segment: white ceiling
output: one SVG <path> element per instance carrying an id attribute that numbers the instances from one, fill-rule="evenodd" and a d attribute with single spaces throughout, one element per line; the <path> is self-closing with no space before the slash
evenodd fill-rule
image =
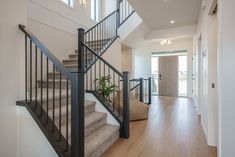
<path id="1" fill-rule="evenodd" d="M 165 29 L 169 28 L 185 26 L 189 25 L 193 25 L 197 23 L 197 21 L 200 9 L 201 4 L 201 0 L 128 0 L 135 9 L 140 16 L 150 29 L 154 30 L 161 29 Z M 176 22 L 173 24 L 169 23 L 173 20 Z"/>

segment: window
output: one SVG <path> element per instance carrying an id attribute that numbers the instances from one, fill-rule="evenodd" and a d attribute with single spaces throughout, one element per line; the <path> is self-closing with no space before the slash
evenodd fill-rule
<path id="1" fill-rule="evenodd" d="M 63 2 L 68 5 L 68 6 L 73 7 L 73 0 L 62 0 L 62 2 Z"/>
<path id="2" fill-rule="evenodd" d="M 99 18 L 99 0 L 91 0 L 91 19 L 97 22 L 98 22 Z"/>

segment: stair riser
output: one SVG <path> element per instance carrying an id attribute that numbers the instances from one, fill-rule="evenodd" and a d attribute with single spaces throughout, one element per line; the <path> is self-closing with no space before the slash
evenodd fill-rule
<path id="1" fill-rule="evenodd" d="M 53 74 L 51 73 L 48 74 L 48 79 L 53 79 Z M 55 75 L 55 79 L 60 79 L 60 76 L 57 72 Z M 61 79 L 67 79 L 67 77 L 63 75 L 61 75 Z"/>
<path id="2" fill-rule="evenodd" d="M 77 67 L 78 61 L 73 61 L 73 60 L 72 61 L 66 61 L 63 63 L 65 67 L 71 67 L 72 65 L 73 67 Z M 92 62 L 92 59 L 87 59 L 87 61 L 84 61 L 85 63 L 89 63 Z M 74 66 L 73 65 L 74 65 Z"/>
<path id="3" fill-rule="evenodd" d="M 77 64 L 78 64 L 78 60 L 68 60 L 70 61 L 64 60 L 63 63 L 64 65 Z"/>
<path id="4" fill-rule="evenodd" d="M 89 106 L 85 106 L 85 115 L 92 114 L 90 113 L 95 112 L 95 105 L 87 105 Z M 67 99 L 66 97 L 62 97 L 61 100 L 61 106 L 63 107 L 67 105 Z M 53 100 L 49 100 L 48 103 L 48 109 L 51 110 L 53 109 Z M 59 102 L 60 104 L 59 98 L 55 98 L 54 102 L 55 106 L 55 108 L 59 107 Z M 43 106 L 46 112 L 47 101 L 45 100 L 43 100 Z M 70 109 L 71 106 L 71 97 L 68 97 L 68 105 Z M 40 100 L 37 101 L 40 103 Z"/>
<path id="5" fill-rule="evenodd" d="M 92 114 L 90 113 L 95 112 L 95 105 L 91 105 L 93 106 L 89 106 L 85 108 L 85 115 Z"/>
<path id="6" fill-rule="evenodd" d="M 76 54 L 70 54 L 69 57 L 69 59 L 78 60 L 78 55 Z M 88 53 L 84 56 L 89 59 L 93 57 L 94 55 L 90 53 Z"/>
<path id="7" fill-rule="evenodd" d="M 43 82 L 39 81 L 38 82 L 38 87 L 41 88 L 42 87 L 43 88 L 47 88 L 47 81 L 41 81 Z M 66 81 L 61 81 L 61 89 L 66 89 L 67 87 L 67 85 Z M 59 89 L 60 87 L 60 82 L 59 81 L 55 81 L 54 87 L 56 88 L 54 89 Z M 53 88 L 53 81 L 49 81 L 48 84 L 48 88 Z M 69 84 L 68 86 L 70 90 L 71 85 Z"/>
<path id="8" fill-rule="evenodd" d="M 63 97 L 65 96 L 61 97 L 61 105 L 62 107 L 67 105 L 67 97 Z M 59 107 L 60 101 L 60 99 L 59 98 L 55 98 L 54 101 L 54 106 L 55 108 Z M 50 111 L 53 107 L 53 99 L 49 99 L 48 102 L 48 108 Z M 42 104 L 45 110 L 46 110 L 47 102 L 47 100 L 45 99 L 43 99 Z M 69 95 L 68 100 L 68 104 L 70 107 L 71 102 L 71 98 Z M 38 102 L 41 104 L 40 98 L 39 97 Z"/>
<path id="9" fill-rule="evenodd" d="M 106 121 L 106 117 L 102 118 L 101 120 L 97 121 L 93 124 L 85 128 L 85 136 L 87 136 L 92 133 L 96 130 L 105 125 Z"/>
<path id="10" fill-rule="evenodd" d="M 99 157 L 113 144 L 119 137 L 119 131 L 115 131 L 117 132 L 114 132 L 112 136 L 108 138 L 102 143 L 101 142 L 100 147 L 93 152 L 89 154 L 85 154 L 85 157 Z M 85 149 L 87 149 L 86 147 Z"/>
<path id="11" fill-rule="evenodd" d="M 108 43 L 110 40 L 104 40 L 102 41 L 96 41 L 86 42 L 87 45 L 102 45 L 103 43 L 103 45 Z"/>
<path id="12" fill-rule="evenodd" d="M 97 121 L 93 124 L 89 126 L 86 126 L 85 129 L 85 136 L 87 136 L 92 133 L 96 130 L 105 125 L 106 121 L 106 117 L 101 120 Z M 65 116 L 61 118 L 61 123 L 62 125 L 66 125 L 66 118 Z M 69 127 L 69 132 L 72 130 L 70 130 L 71 128 L 71 122 L 70 124 L 71 120 L 71 115 L 69 115 L 69 121 L 68 119 L 69 124 L 68 129 Z M 59 126 L 59 118 L 55 119 L 55 122 L 56 126 Z M 64 129 L 62 132 L 62 133 L 65 137 L 66 132 Z"/>

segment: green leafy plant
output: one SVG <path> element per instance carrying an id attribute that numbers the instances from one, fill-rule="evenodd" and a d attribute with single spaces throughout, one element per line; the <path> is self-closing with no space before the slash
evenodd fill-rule
<path id="1" fill-rule="evenodd" d="M 107 76 L 103 76 L 95 80 L 95 82 L 98 81 L 98 86 L 97 88 L 98 92 L 103 98 L 106 102 L 111 103 L 112 101 L 110 95 L 117 90 L 117 86 L 111 83 L 111 76 L 109 75 Z"/>

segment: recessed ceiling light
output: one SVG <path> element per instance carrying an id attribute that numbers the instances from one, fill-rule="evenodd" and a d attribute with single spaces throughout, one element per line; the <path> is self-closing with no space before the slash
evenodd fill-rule
<path id="1" fill-rule="evenodd" d="M 172 21 L 169 22 L 172 24 L 174 24 L 176 22 L 172 20 Z"/>

